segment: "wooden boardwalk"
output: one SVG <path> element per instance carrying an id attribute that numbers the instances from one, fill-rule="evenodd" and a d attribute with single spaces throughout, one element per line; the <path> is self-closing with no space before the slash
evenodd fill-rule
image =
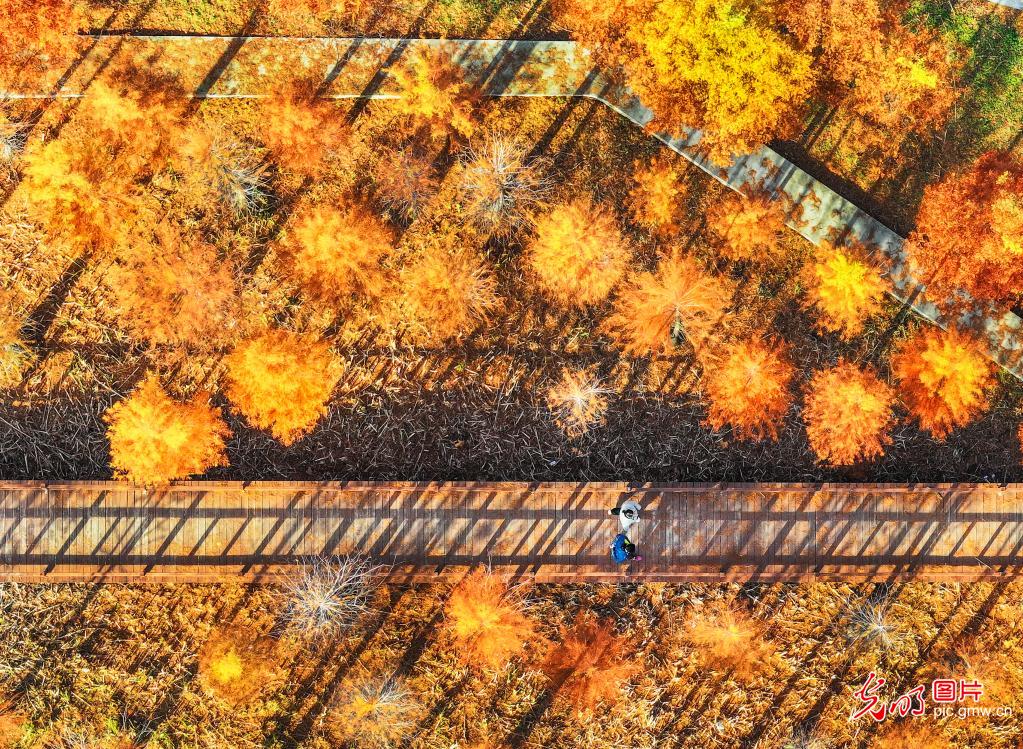
<path id="1" fill-rule="evenodd" d="M 612 483 L 299 483 L 183 482 L 152 492 L 113 482 L 0 482 L 0 579 L 34 581 L 150 581 L 197 582 L 230 579 L 273 579 L 303 557 L 359 552 L 387 564 L 394 580 L 421 581 L 460 575 L 472 564 L 487 563 L 500 572 L 552 582 L 635 579 L 673 581 L 861 579 L 911 578 L 955 581 L 1017 574 L 1023 561 L 1023 485 L 713 484 L 635 485 Z M 630 497 L 644 505 L 644 518 L 634 536 L 645 559 L 620 568 L 610 564 L 607 551 L 618 522 L 606 510 Z"/>

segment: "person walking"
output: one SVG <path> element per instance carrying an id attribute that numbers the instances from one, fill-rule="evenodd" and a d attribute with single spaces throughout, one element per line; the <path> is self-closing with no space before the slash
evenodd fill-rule
<path id="1" fill-rule="evenodd" d="M 612 560 L 616 563 L 620 564 L 634 560 L 641 562 L 644 558 L 636 553 L 636 546 L 628 537 L 625 533 L 619 533 L 615 537 L 611 545 L 610 553 Z"/>
<path id="2" fill-rule="evenodd" d="M 634 500 L 628 500 L 621 505 L 609 510 L 609 515 L 618 516 L 621 532 L 627 535 L 631 528 L 640 521 L 641 506 Z"/>
<path id="3" fill-rule="evenodd" d="M 620 506 L 609 509 L 609 515 L 618 516 L 620 531 L 615 537 L 612 543 L 610 552 L 613 561 L 620 564 L 630 561 L 642 561 L 643 557 L 637 554 L 635 545 L 629 538 L 628 533 L 640 520 L 641 505 L 633 500 L 628 500 Z"/>

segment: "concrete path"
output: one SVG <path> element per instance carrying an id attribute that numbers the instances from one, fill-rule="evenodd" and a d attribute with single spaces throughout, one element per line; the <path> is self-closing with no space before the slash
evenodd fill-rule
<path id="1" fill-rule="evenodd" d="M 467 78 L 489 96 L 587 97 L 601 102 L 644 129 L 654 114 L 627 90 L 611 82 L 592 63 L 588 51 L 574 42 L 562 41 L 300 38 L 108 35 L 95 37 L 86 56 L 67 75 L 58 70 L 31 91 L 8 92 L 7 97 L 81 97 L 94 77 L 115 59 L 133 58 L 177 74 L 184 88 L 203 98 L 249 98 L 266 96 L 275 88 L 274 70 L 304 71 L 323 82 L 324 96 L 335 98 L 393 98 L 397 95 L 387 70 L 421 47 L 440 49 L 465 68 Z M 699 152 L 700 132 L 691 130 L 680 133 L 651 132 L 658 140 L 732 189 L 741 191 L 758 182 L 790 198 L 794 206 L 789 225 L 814 244 L 828 237 L 851 237 L 878 248 L 892 284 L 892 295 L 928 320 L 945 327 L 949 322 L 928 298 L 921 285 L 907 271 L 902 237 L 766 146 L 724 168 L 712 163 Z M 970 321 L 982 331 L 991 358 L 1015 376 L 1023 380 L 1023 319 L 1008 311 L 1002 315 Z"/>
<path id="2" fill-rule="evenodd" d="M 87 581 L 207 582 L 227 580 L 271 580 L 292 570 L 297 561 L 323 555 L 362 554 L 386 566 L 389 579 L 406 582 L 457 579 L 473 565 L 486 564 L 501 574 L 550 582 L 575 582 L 636 580 L 691 581 L 929 580 L 956 581 L 1017 576 L 1023 564 L 1023 486 L 966 485 L 513 483 L 305 482 L 183 482 L 152 492 L 113 482 L 0 482 L 0 581 Z M 632 534 L 644 559 L 621 567 L 610 562 L 608 551 L 618 523 L 606 510 L 632 498 L 643 505 L 642 519 Z"/>

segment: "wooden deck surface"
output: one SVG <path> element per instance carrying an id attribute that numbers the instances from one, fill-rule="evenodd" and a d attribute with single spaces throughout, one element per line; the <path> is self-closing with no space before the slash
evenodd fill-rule
<path id="1" fill-rule="evenodd" d="M 362 552 L 387 565 L 394 580 L 418 581 L 460 575 L 472 564 L 484 563 L 501 572 L 553 582 L 635 579 L 674 581 L 857 579 L 965 580 L 1017 574 L 1023 561 L 1023 485 L 719 484 L 635 485 L 612 483 L 268 483 L 182 482 L 154 492 L 110 482 L 43 483 L 0 482 L 0 579 L 35 581 L 135 580 L 193 582 L 233 579 L 273 579 L 303 557 Z M 607 551 L 618 525 L 606 510 L 630 497 L 644 506 L 643 519 L 633 537 L 645 559 L 622 567 L 611 564 Z"/>

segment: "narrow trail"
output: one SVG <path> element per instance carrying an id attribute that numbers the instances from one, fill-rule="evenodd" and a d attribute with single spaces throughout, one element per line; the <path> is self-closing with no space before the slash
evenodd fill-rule
<path id="1" fill-rule="evenodd" d="M 943 580 L 958 581 L 1016 576 L 1023 564 L 1023 485 L 719 484 L 634 485 L 621 483 L 181 482 L 153 492 L 114 482 L 0 483 L 0 581 L 210 582 L 233 580 L 274 580 L 305 558 L 335 554 L 363 554 L 386 566 L 389 579 L 398 583 L 456 579 L 474 565 L 487 564 L 500 573 L 542 582 L 673 581 Z M 642 519 L 632 535 L 644 559 L 621 567 L 612 564 L 607 553 L 618 523 L 606 510 L 632 498 L 643 505 Z"/>

